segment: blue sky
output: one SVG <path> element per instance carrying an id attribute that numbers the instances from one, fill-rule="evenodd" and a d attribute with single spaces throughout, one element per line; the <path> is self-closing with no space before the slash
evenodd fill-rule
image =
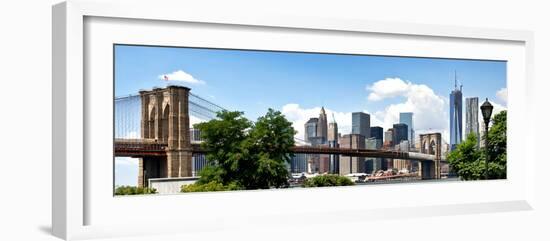
<path id="1" fill-rule="evenodd" d="M 363 111 L 371 114 L 372 125 L 380 125 L 385 129 L 393 123 L 397 123 L 398 111 L 413 111 L 416 132 L 440 131 L 445 136 L 448 131 L 448 100 L 450 91 L 454 88 L 454 74 L 456 70 L 459 83 L 463 85 L 463 97 L 478 96 L 481 101 L 488 97 L 499 109 L 506 109 L 506 62 L 423 58 L 330 54 L 206 49 L 116 45 L 115 50 L 115 96 L 122 96 L 136 93 L 141 89 L 150 89 L 155 86 L 162 87 L 168 84 L 184 85 L 190 88 L 192 92 L 228 109 L 244 111 L 246 116 L 253 120 L 266 112 L 269 107 L 282 111 L 295 125 L 299 132 L 298 137 L 302 136 L 303 123 L 307 118 L 316 116 L 321 106 L 325 107 L 330 115 L 334 115 L 344 135 L 351 124 L 350 112 Z M 170 76 L 168 81 L 162 79 L 164 75 Z"/>
<path id="2" fill-rule="evenodd" d="M 266 106 L 278 108 L 288 103 L 298 103 L 302 106 L 309 107 L 323 105 L 340 111 L 375 110 L 383 108 L 389 103 L 398 103 L 401 99 L 389 99 L 385 101 L 371 102 L 367 101 L 365 87 L 373 82 L 387 78 L 400 78 L 418 84 L 426 84 L 438 94 L 447 96 L 453 85 L 455 69 L 459 79 L 464 84 L 464 95 L 494 97 L 496 90 L 505 87 L 505 62 L 415 58 L 322 54 L 208 49 L 147 47 L 137 46 L 120 46 L 116 47 L 116 83 L 115 96 L 137 93 L 138 89 L 149 89 L 155 86 L 163 86 L 165 81 L 158 79 L 159 75 L 181 70 L 206 83 L 193 85 L 194 84 L 178 83 L 190 87 L 194 93 L 211 100 L 229 109 L 244 110 L 252 119 L 265 112 Z"/>

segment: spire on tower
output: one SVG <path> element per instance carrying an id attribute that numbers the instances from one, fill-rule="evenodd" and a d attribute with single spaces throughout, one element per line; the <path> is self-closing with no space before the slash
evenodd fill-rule
<path id="1" fill-rule="evenodd" d="M 456 91 L 457 88 L 457 74 L 455 69 L 454 74 L 454 85 Z"/>

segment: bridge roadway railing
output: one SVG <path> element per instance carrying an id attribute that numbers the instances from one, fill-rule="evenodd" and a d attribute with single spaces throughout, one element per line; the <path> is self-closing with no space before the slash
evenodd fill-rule
<path id="1" fill-rule="evenodd" d="M 386 150 L 360 149 L 341 148 L 329 147 L 299 146 L 295 146 L 291 148 L 292 153 L 315 154 L 324 154 L 350 156 L 361 157 L 372 157 L 397 159 L 416 160 L 420 161 L 427 160 L 436 161 L 436 156 L 434 155 L 412 152 L 405 152 Z M 165 150 L 167 146 L 166 142 L 153 139 L 115 139 L 115 156 L 144 156 L 148 155 L 153 156 L 162 156 L 166 155 Z M 200 146 L 200 139 L 191 143 L 192 153 L 203 153 L 207 152 Z"/>
<path id="2" fill-rule="evenodd" d="M 328 154 L 349 156 L 364 157 L 371 157 L 386 158 L 397 159 L 420 160 L 430 160 L 435 161 L 437 156 L 433 155 L 419 153 L 394 151 L 386 150 L 362 149 L 358 148 L 358 149 L 345 148 L 323 147 L 300 146 L 296 146 L 292 148 L 293 153 L 316 154 Z"/>
<path id="3" fill-rule="evenodd" d="M 166 155 L 165 148 L 168 146 L 166 142 L 159 141 L 154 139 L 124 139 L 116 138 L 114 144 L 114 148 L 115 156 L 162 156 Z"/>

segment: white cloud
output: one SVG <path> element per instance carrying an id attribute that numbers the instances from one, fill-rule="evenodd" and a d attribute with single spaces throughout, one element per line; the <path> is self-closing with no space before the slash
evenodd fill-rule
<path id="1" fill-rule="evenodd" d="M 497 114 L 504 110 L 507 110 L 507 107 L 499 104 L 493 100 L 489 100 L 489 101 L 493 106 L 492 117 Z M 478 116 L 480 127 L 481 128 L 482 126 L 480 125 L 484 122 L 482 112 L 481 114 L 481 110 L 479 110 Z M 479 104 L 481 105 L 484 101 Z"/>
<path id="2" fill-rule="evenodd" d="M 492 116 L 490 117 L 494 117 L 497 114 L 504 110 L 507 110 L 507 107 L 499 104 L 492 100 L 489 100 L 489 101 L 493 106 Z M 478 117 L 479 129 L 480 135 L 483 135 L 484 129 L 484 121 L 483 116 L 481 112 L 481 110 L 480 109 L 478 113 Z M 479 103 L 481 107 L 481 105 L 485 100 L 484 100 Z M 490 122 L 489 127 L 493 126 L 492 125 Z"/>
<path id="3" fill-rule="evenodd" d="M 281 111 L 289 121 L 293 123 L 294 129 L 298 132 L 295 137 L 300 139 L 304 139 L 304 125 L 309 119 L 314 117 L 318 117 L 322 107 L 302 108 L 299 104 L 291 103 L 283 106 Z M 332 122 L 333 118 L 333 113 L 335 121 L 338 125 L 338 129 L 339 133 L 346 134 L 351 133 L 352 112 L 340 112 L 334 111 L 330 109 L 324 108 L 327 115 L 328 123 Z M 371 126 L 377 126 L 383 123 L 375 117 L 376 116 L 371 115 Z M 370 113 L 364 109 L 363 112 Z"/>
<path id="4" fill-rule="evenodd" d="M 502 88 L 496 92 L 496 97 L 505 105 L 507 105 L 507 88 Z"/>
<path id="5" fill-rule="evenodd" d="M 368 97 L 370 101 L 379 101 L 387 98 L 402 97 L 406 98 L 405 102 L 388 105 L 385 109 L 372 113 L 363 109 L 363 112 L 371 114 L 371 126 L 381 126 L 386 130 L 393 127 L 393 124 L 399 123 L 399 112 L 414 112 L 413 121 L 416 134 L 424 133 L 439 132 L 444 135 L 444 140 L 449 138 L 444 134 L 448 132 L 448 116 L 447 112 L 448 100 L 441 96 L 436 95 L 432 89 L 425 85 L 416 84 L 396 78 L 388 78 L 376 82 L 372 85 L 367 87 L 370 92 Z M 318 117 L 320 111 L 320 107 L 308 108 L 303 108 L 296 104 L 288 104 L 282 107 L 282 112 L 293 124 L 294 128 L 298 131 L 297 137 L 303 140 L 304 134 L 304 124 L 310 117 Z M 351 133 L 351 112 L 337 112 L 326 108 L 329 122 L 332 120 L 332 113 L 334 112 L 336 121 L 338 123 L 339 131 L 343 134 Z"/>
<path id="6" fill-rule="evenodd" d="M 304 139 L 304 125 L 310 118 L 314 117 L 318 117 L 321 109 L 320 107 L 309 108 L 307 109 L 302 108 L 299 104 L 291 103 L 283 106 L 281 111 L 290 122 L 292 122 L 294 128 L 298 133 L 294 136 L 300 139 Z"/>
<path id="7" fill-rule="evenodd" d="M 387 105 L 383 110 L 372 113 L 363 109 L 363 112 L 371 114 L 371 126 L 381 126 L 386 130 L 393 127 L 393 124 L 399 123 L 399 112 L 414 112 L 413 119 L 416 138 L 420 134 L 437 132 L 442 134 L 443 143 L 449 143 L 449 101 L 447 97 L 437 95 L 430 87 L 422 84 L 417 84 L 397 78 L 385 78 L 365 88 L 370 92 L 368 96 L 369 101 L 378 101 L 386 99 L 400 97 L 405 98 L 404 102 Z M 304 124 L 310 118 L 319 116 L 321 107 L 304 108 L 297 104 L 291 103 L 283 106 L 282 111 L 286 118 L 293 123 L 293 127 L 298 131 L 297 138 L 304 139 Z M 325 108 L 329 122 L 332 122 L 332 114 L 333 112 L 341 134 L 346 134 L 351 132 L 351 112 L 338 112 Z M 496 114 L 503 110 L 506 110 L 506 106 L 499 104 L 494 101 L 490 100 L 494 107 L 493 113 Z M 481 113 L 479 113 L 481 125 L 482 120 Z"/>
<path id="8" fill-rule="evenodd" d="M 386 130 L 392 127 L 394 123 L 399 123 L 399 112 L 413 112 L 413 123 L 416 134 L 434 132 L 448 133 L 448 114 L 447 110 L 448 102 L 446 98 L 436 95 L 434 91 L 426 85 L 420 84 L 415 84 L 411 82 L 402 80 L 398 78 L 388 78 L 376 82 L 372 85 L 366 87 L 370 92 L 368 99 L 371 101 L 379 101 L 387 98 L 402 97 L 406 98 L 405 102 L 388 105 L 384 110 L 376 112 L 374 116 L 382 121 L 382 127 Z M 444 136 L 444 141 L 448 138 Z"/>
<path id="9" fill-rule="evenodd" d="M 291 103 L 283 106 L 281 111 L 289 121 L 293 123 L 293 127 L 297 132 L 296 137 L 300 139 L 304 139 L 304 125 L 309 119 L 314 117 L 318 117 L 322 107 L 303 108 L 298 104 Z M 351 113 L 337 112 L 327 109 L 325 109 L 327 116 L 328 122 L 332 122 L 332 115 L 334 112 L 334 116 L 338 124 L 339 132 L 345 133 L 351 130 Z M 345 120 L 349 119 L 349 121 Z"/>
<path id="10" fill-rule="evenodd" d="M 499 113 L 504 110 L 507 110 L 507 107 L 499 104 L 494 101 L 490 100 L 489 101 L 493 106 L 493 110 L 492 114 L 494 115 Z"/>
<path id="11" fill-rule="evenodd" d="M 163 80 L 168 82 L 172 81 L 176 81 L 183 82 L 191 84 L 204 84 L 206 83 L 202 80 L 197 79 L 190 74 L 187 73 L 182 70 L 177 70 L 171 73 L 162 74 L 157 77 L 161 80 Z"/>
<path id="12" fill-rule="evenodd" d="M 400 96 L 406 93 L 410 90 L 411 84 L 410 82 L 406 82 L 398 78 L 388 78 L 376 82 L 372 85 L 366 87 L 367 91 L 372 92 L 368 96 L 368 100 L 373 101 L 377 101 L 393 97 Z"/>

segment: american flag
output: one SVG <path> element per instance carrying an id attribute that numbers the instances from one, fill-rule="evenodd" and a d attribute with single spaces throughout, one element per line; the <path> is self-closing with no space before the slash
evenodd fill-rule
<path id="1" fill-rule="evenodd" d="M 165 75 L 163 77 L 165 81 L 168 81 L 168 77 L 169 76 Z"/>

